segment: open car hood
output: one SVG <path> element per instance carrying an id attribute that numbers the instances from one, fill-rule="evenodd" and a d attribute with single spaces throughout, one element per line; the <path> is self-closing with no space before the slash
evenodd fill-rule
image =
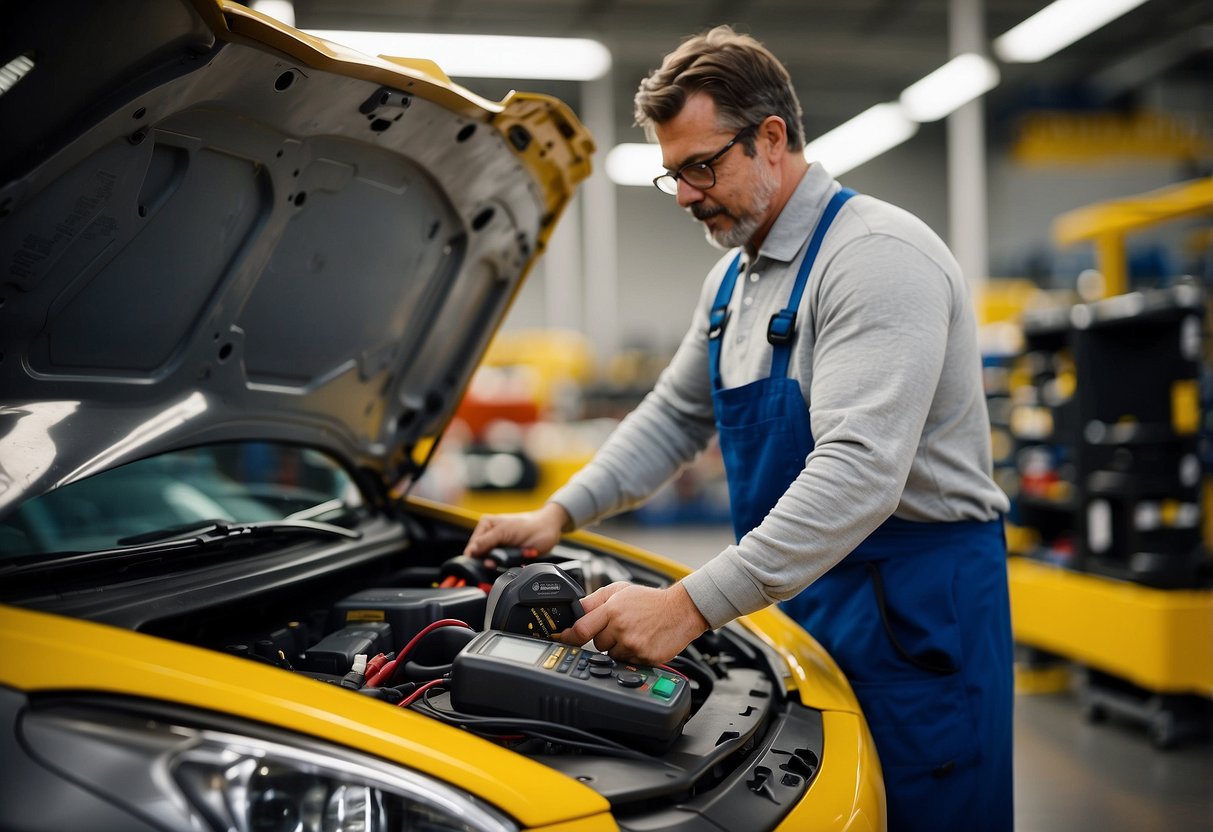
<path id="1" fill-rule="evenodd" d="M 12 9 L 0 31 L 0 64 L 8 64 L 7 83 L 27 69 L 0 100 L 0 450 L 0 512 L 30 496 L 125 462 L 180 447 L 234 438 L 288 441 L 324 448 L 395 485 L 416 475 L 457 405 L 473 369 L 579 181 L 588 176 L 592 139 L 566 106 L 546 96 L 512 94 L 500 102 L 486 101 L 453 84 L 427 61 L 367 57 L 301 33 L 238 5 L 204 0 L 125 1 L 101 4 L 27 3 Z"/>

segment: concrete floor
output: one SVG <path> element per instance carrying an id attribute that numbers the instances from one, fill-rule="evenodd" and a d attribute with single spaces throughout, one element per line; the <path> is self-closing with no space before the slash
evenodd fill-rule
<path id="1" fill-rule="evenodd" d="M 1168 752 L 1154 749 L 1140 725 L 1116 718 L 1094 725 L 1084 719 L 1076 695 L 1070 691 L 1053 694 L 1017 695 L 1015 719 L 1016 832 L 1213 832 L 1213 741 L 1193 739 Z M 723 526 L 649 527 L 618 520 L 605 523 L 594 530 L 695 567 L 732 542 L 731 530 Z"/>

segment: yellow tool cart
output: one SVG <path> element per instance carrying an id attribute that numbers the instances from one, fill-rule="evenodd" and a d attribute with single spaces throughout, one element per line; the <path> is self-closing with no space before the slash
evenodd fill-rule
<path id="1" fill-rule="evenodd" d="M 1209 366 L 1205 345 L 1206 295 L 1194 280 L 1176 280 L 1171 285 L 1129 292 L 1125 237 L 1162 222 L 1213 213 L 1213 179 L 1202 179 L 1136 197 L 1089 206 L 1058 217 L 1053 230 L 1058 245 L 1094 242 L 1105 295 L 1082 303 L 1024 313 L 1024 351 L 1011 369 L 1010 432 L 1015 442 L 1016 475 L 1009 569 L 1015 640 L 1034 654 L 1060 658 L 1083 669 L 1082 701 L 1091 719 L 1117 714 L 1146 723 L 1155 745 L 1165 748 L 1210 729 L 1213 699 L 1213 573 L 1209 473 L 1213 468 L 1211 409 L 1200 388 Z"/>

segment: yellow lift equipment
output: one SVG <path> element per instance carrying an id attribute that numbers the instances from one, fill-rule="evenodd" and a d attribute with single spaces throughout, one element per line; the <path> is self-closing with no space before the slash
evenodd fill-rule
<path id="1" fill-rule="evenodd" d="M 1012 555 L 1008 564 L 1014 634 L 1018 643 L 1065 658 L 1096 673 L 1122 680 L 1150 694 L 1139 700 L 1133 715 L 1145 719 L 1156 746 L 1170 747 L 1182 736 L 1182 728 L 1168 702 L 1192 696 L 1213 699 L 1213 589 L 1178 590 L 1153 588 L 1091 574 L 1077 572 L 1037 560 Z M 1213 178 L 1204 178 L 1133 197 L 1090 205 L 1059 216 L 1053 226 L 1055 243 L 1066 246 L 1088 241 L 1094 244 L 1107 295 L 1123 293 L 1128 287 L 1125 241 L 1130 234 L 1160 223 L 1213 212 Z M 1112 708 L 1113 702 L 1085 692 L 1088 715 L 1096 718 Z M 1210 485 L 1206 481 L 1205 518 L 1213 514 Z"/>

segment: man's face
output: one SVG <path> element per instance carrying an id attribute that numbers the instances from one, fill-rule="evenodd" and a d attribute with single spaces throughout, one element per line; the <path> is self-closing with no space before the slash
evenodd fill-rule
<path id="1" fill-rule="evenodd" d="M 714 186 L 702 191 L 679 179 L 677 197 L 678 203 L 704 225 L 706 239 L 715 246 L 725 249 L 746 244 L 758 229 L 767 223 L 773 197 L 779 184 L 777 172 L 765 162 L 761 154 L 756 157 L 746 155 L 743 142 L 739 141 L 711 164 L 717 181 Z M 697 93 L 688 98 L 680 114 L 654 128 L 663 153 L 663 164 L 671 171 L 677 171 L 686 165 L 710 159 L 737 134 L 737 130 L 719 127 L 715 102 L 707 94 Z"/>

